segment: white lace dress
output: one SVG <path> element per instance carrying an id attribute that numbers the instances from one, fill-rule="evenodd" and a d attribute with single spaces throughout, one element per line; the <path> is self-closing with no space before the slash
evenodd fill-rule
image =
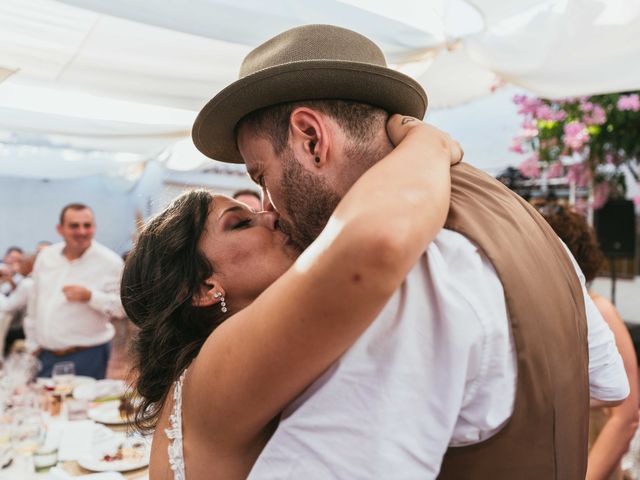
<path id="1" fill-rule="evenodd" d="M 174 474 L 174 480 L 186 480 L 185 471 L 183 449 L 182 420 L 182 389 L 184 380 L 186 373 L 186 368 L 174 385 L 174 390 L 173 397 L 174 403 L 172 413 L 169 418 L 171 428 L 164 429 L 169 440 L 168 455 L 170 466 Z"/>

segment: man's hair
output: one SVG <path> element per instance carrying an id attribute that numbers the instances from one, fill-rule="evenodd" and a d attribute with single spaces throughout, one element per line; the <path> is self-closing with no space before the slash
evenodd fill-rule
<path id="1" fill-rule="evenodd" d="M 17 246 L 11 246 L 9 247 L 8 247 L 5 253 L 5 256 L 8 255 L 14 251 L 19 253 L 22 254 L 24 253 L 23 249 Z"/>
<path id="2" fill-rule="evenodd" d="M 233 193 L 232 198 L 236 199 L 240 196 L 246 195 L 251 196 L 253 196 L 260 201 L 262 200 L 260 195 L 257 191 L 250 189 L 242 189 Z"/>
<path id="3" fill-rule="evenodd" d="M 344 131 L 350 140 L 347 154 L 357 157 L 365 154 L 373 147 L 373 143 L 380 128 L 384 128 L 389 115 L 384 109 L 367 104 L 358 102 L 341 100 L 310 100 L 280 104 L 264 108 L 253 112 L 247 115 L 237 124 L 236 131 L 242 125 L 247 125 L 253 131 L 267 139 L 272 145 L 276 154 L 280 155 L 287 148 L 289 136 L 289 119 L 294 109 L 300 107 L 307 107 L 318 111 L 334 119 Z"/>
<path id="4" fill-rule="evenodd" d="M 67 210 L 82 210 L 87 209 L 93 212 L 91 208 L 84 204 L 80 203 L 72 203 L 63 207 L 60 214 L 59 223 L 61 225 L 63 225 L 64 221 L 64 217 Z"/>

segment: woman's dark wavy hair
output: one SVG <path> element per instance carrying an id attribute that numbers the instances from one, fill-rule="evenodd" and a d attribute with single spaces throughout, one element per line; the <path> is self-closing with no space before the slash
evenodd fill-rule
<path id="1" fill-rule="evenodd" d="M 173 383 L 196 356 L 210 333 L 229 315 L 214 307 L 195 307 L 192 303 L 192 298 L 198 291 L 203 281 L 213 273 L 213 267 L 199 249 L 198 244 L 206 225 L 208 214 L 212 205 L 212 196 L 207 190 L 194 190 L 181 195 L 165 210 L 149 221 L 140 235 L 125 264 L 121 286 L 121 296 L 124 308 L 129 318 L 140 328 L 133 344 L 133 354 L 136 379 L 133 386 L 135 392 L 142 400 L 135 413 L 134 427 L 145 432 L 155 427 L 162 407 Z"/>
<path id="2" fill-rule="evenodd" d="M 604 257 L 600 249 L 594 232 L 587 222 L 586 218 L 582 215 L 557 204 L 553 203 L 540 208 L 540 211 L 550 225 L 558 236 L 567 246 L 573 255 L 584 275 L 587 283 L 591 282 L 595 278 L 601 267 L 604 260 Z"/>

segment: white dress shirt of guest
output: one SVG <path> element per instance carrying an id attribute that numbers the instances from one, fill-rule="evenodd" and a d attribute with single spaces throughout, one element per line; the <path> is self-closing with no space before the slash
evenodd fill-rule
<path id="1" fill-rule="evenodd" d="M 109 319 L 115 317 L 123 317 L 124 313 L 119 295 L 119 287 L 123 261 L 115 252 L 93 240 L 96 227 L 92 211 L 88 208 L 76 209 L 72 208 L 63 211 L 57 230 L 65 242 L 52 245 L 39 254 L 34 267 L 32 291 L 24 324 L 28 347 L 32 349 L 62 350 L 67 348 L 95 346 L 109 342 L 114 337 L 114 328 Z"/>

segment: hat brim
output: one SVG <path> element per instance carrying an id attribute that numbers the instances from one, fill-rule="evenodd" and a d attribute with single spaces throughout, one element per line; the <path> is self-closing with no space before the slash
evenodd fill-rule
<path id="1" fill-rule="evenodd" d="M 259 109 L 283 103 L 308 100 L 334 99 L 356 101 L 380 107 L 392 113 L 400 113 L 422 119 L 428 105 L 427 97 L 422 87 L 412 78 L 389 68 L 359 62 L 314 60 L 290 63 L 261 70 L 238 80 L 221 91 L 204 106 L 194 122 L 192 136 L 195 146 L 207 157 L 227 163 L 244 163 L 236 145 L 235 127 L 244 116 Z"/>

